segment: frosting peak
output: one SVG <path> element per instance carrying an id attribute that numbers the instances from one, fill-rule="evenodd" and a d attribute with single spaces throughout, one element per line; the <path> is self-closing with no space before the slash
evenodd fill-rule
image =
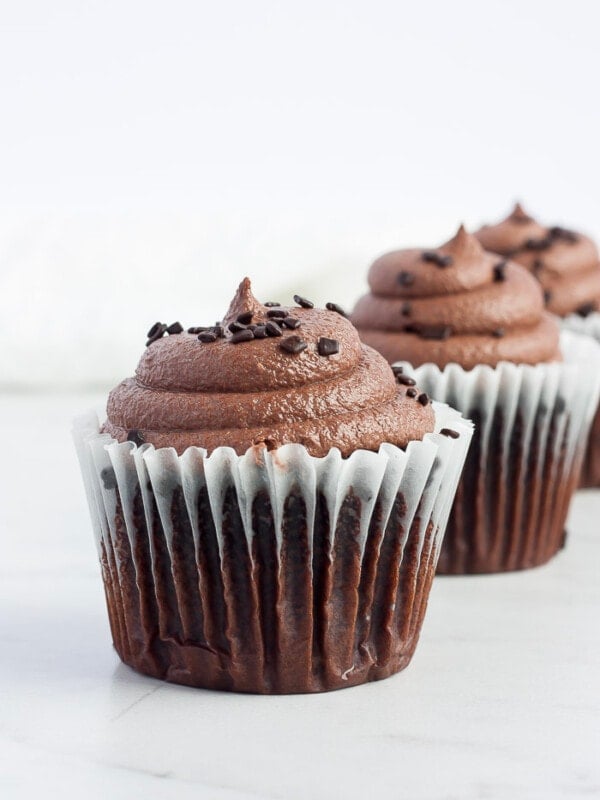
<path id="1" fill-rule="evenodd" d="M 388 364 L 377 352 L 361 344 L 357 331 L 333 303 L 329 309 L 316 309 L 310 301 L 295 295 L 296 306 L 263 305 L 253 296 L 249 279 L 243 279 L 221 324 L 204 329 L 157 325 L 133 377 L 125 380 L 110 393 L 104 430 L 120 441 L 150 442 L 157 447 L 173 447 L 180 453 L 193 444 L 211 450 L 221 446 L 231 446 L 241 455 L 254 444 L 271 448 L 288 443 L 302 443 L 313 456 L 323 456 L 336 446 L 345 457 L 357 449 L 377 450 L 384 441 L 401 447 L 433 430 L 434 412 L 425 395 L 396 379 Z M 162 336 L 165 331 L 176 335 Z"/>
<path id="2" fill-rule="evenodd" d="M 558 358 L 558 326 L 544 313 L 541 289 L 533 277 L 518 265 L 485 251 L 477 239 L 461 226 L 453 238 L 436 250 L 407 249 L 389 253 L 376 260 L 370 268 L 368 278 L 371 292 L 359 300 L 352 315 L 363 341 L 379 350 L 390 362 L 407 360 L 416 365 L 432 361 L 442 366 L 455 361 L 467 369 L 481 363 L 494 365 L 503 360 L 519 363 L 536 363 Z"/>
<path id="3" fill-rule="evenodd" d="M 236 320 L 238 316 L 247 313 L 251 313 L 253 317 L 262 314 L 264 306 L 255 298 L 252 291 L 250 278 L 245 277 L 239 285 L 237 290 L 231 302 L 228 310 L 223 320 L 223 324 L 226 325 Z"/>
<path id="4" fill-rule="evenodd" d="M 490 279 L 490 268 L 480 243 L 461 226 L 455 236 L 437 249 L 409 249 L 396 251 L 383 255 L 372 264 L 368 276 L 369 287 L 374 295 L 385 297 L 432 297 L 444 294 L 453 294 L 472 290 L 488 283 Z"/>
<path id="5" fill-rule="evenodd" d="M 447 252 L 455 256 L 459 259 L 479 258 L 483 253 L 483 249 L 478 241 L 474 236 L 469 234 L 463 224 L 461 224 L 455 236 L 442 246 L 440 250 Z"/>
<path id="6" fill-rule="evenodd" d="M 485 249 L 513 259 L 531 271 L 542 285 L 548 310 L 560 316 L 575 312 L 585 315 L 600 308 L 600 264 L 597 247 L 589 237 L 558 226 L 545 227 L 523 211 L 518 203 L 510 215 L 495 225 L 485 225 L 475 234 Z"/>
<path id="7" fill-rule="evenodd" d="M 517 202 L 514 207 L 512 211 L 507 218 L 507 222 L 508 221 L 519 224 L 525 224 L 533 221 L 532 217 L 526 213 L 524 209 L 521 204 Z"/>

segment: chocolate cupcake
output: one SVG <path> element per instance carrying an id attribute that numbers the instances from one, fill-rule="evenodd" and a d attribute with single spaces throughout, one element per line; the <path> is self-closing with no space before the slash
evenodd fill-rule
<path id="1" fill-rule="evenodd" d="M 485 250 L 510 258 L 526 267 L 537 279 L 543 288 L 546 308 L 552 313 L 562 317 L 575 313 L 585 316 L 600 309 L 600 262 L 597 248 L 593 241 L 585 235 L 559 226 L 545 227 L 529 216 L 518 203 L 509 216 L 496 225 L 485 225 L 474 234 Z"/>
<path id="2" fill-rule="evenodd" d="M 247 278 L 241 285 L 224 320 L 211 328 L 154 325 L 134 378 L 125 380 L 110 393 L 104 426 L 89 417 L 77 422 L 75 434 L 97 541 L 114 644 L 122 660 L 139 671 L 169 681 L 208 688 L 261 693 L 313 692 L 341 688 L 388 676 L 407 666 L 417 643 L 441 541 L 471 434 L 471 425 L 445 405 L 433 404 L 400 374 L 400 383 L 380 354 L 362 345 L 354 328 L 335 304 L 322 311 L 297 295 L 293 307 L 256 301 Z"/>
<path id="3" fill-rule="evenodd" d="M 514 259 L 531 271 L 542 285 L 546 306 L 549 311 L 563 318 L 561 324 L 564 328 L 589 335 L 600 342 L 600 259 L 596 245 L 588 236 L 559 226 L 545 227 L 530 217 L 518 203 L 506 219 L 495 225 L 485 225 L 475 234 L 485 249 Z M 581 479 L 581 486 L 600 486 L 600 408 L 596 414 L 590 434 Z"/>
<path id="4" fill-rule="evenodd" d="M 557 320 L 545 311 L 542 289 L 532 275 L 519 264 L 486 251 L 462 226 L 455 237 L 440 248 L 403 250 L 387 254 L 376 261 L 369 271 L 370 294 L 360 299 L 352 316 L 364 342 L 378 349 L 391 363 L 400 362 L 405 375 L 411 375 L 430 396 L 456 407 L 475 422 L 475 434 L 444 541 L 437 571 L 456 574 L 497 572 L 538 566 L 549 560 L 564 545 L 564 525 L 571 497 L 577 485 L 589 426 L 598 397 L 599 380 L 587 365 L 600 351 L 593 341 L 567 332 L 560 334 Z"/>

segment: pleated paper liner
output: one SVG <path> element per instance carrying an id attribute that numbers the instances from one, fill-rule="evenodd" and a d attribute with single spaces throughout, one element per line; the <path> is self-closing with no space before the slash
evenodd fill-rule
<path id="1" fill-rule="evenodd" d="M 441 370 L 435 365 L 426 364 L 414 369 L 407 363 L 404 368 L 431 397 L 456 407 L 475 424 L 475 432 L 450 517 L 437 571 L 446 574 L 491 573 L 525 569 L 545 564 L 565 545 L 565 523 L 571 498 L 578 485 L 590 425 L 597 406 L 600 387 L 600 370 L 594 368 L 600 356 L 600 347 L 591 339 L 564 331 L 561 335 L 561 350 L 565 361 L 533 366 L 502 363 L 495 368 L 480 366 L 468 371 L 454 363 Z"/>
<path id="2" fill-rule="evenodd" d="M 377 453 L 360 450 L 343 460 L 336 448 L 323 458 L 312 458 L 302 445 L 287 445 L 271 452 L 256 447 L 239 457 L 231 448 L 218 448 L 209 457 L 203 449 L 190 448 L 180 457 L 173 449 L 117 442 L 100 433 L 95 416 L 76 421 L 75 434 L 99 555 L 114 646 L 123 661 L 141 672 L 178 683 L 216 689 L 264 693 L 314 692 L 336 689 L 386 677 L 408 665 L 418 639 L 446 523 L 472 433 L 472 425 L 448 407 L 435 403 L 436 431 L 450 427 L 459 438 L 433 433 L 403 449 L 384 443 Z"/>
<path id="3" fill-rule="evenodd" d="M 600 406 L 596 411 L 589 434 L 587 447 L 582 468 L 580 484 L 582 488 L 600 487 Z M 564 329 L 590 336 L 600 343 L 600 313 L 594 312 L 585 317 L 578 315 L 571 315 L 559 321 Z"/>

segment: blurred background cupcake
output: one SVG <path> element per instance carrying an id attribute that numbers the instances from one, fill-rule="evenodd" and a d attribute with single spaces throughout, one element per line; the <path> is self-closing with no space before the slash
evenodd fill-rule
<path id="1" fill-rule="evenodd" d="M 139 671 L 174 682 L 217 689 L 265 693 L 325 691 L 387 677 L 407 665 L 416 646 L 445 527 L 471 436 L 471 426 L 454 410 L 432 402 L 410 382 L 399 380 L 379 353 L 361 344 L 355 329 L 335 302 L 320 311 L 309 300 L 295 295 L 293 307 L 254 299 L 247 279 L 243 281 L 222 323 L 184 330 L 180 323 L 153 325 L 135 376 L 120 383 L 110 394 L 106 421 L 100 430 L 94 417 L 79 421 L 75 435 L 96 536 L 114 644 L 122 660 Z"/>
<path id="2" fill-rule="evenodd" d="M 523 266 L 484 250 L 479 241 L 461 226 L 456 236 L 440 248 L 399 250 L 380 257 L 370 268 L 368 278 L 371 291 L 357 302 L 352 317 L 364 342 L 378 349 L 391 363 L 402 362 L 402 378 L 408 385 L 413 379 L 434 398 L 458 408 L 475 423 L 475 435 L 451 515 L 438 569 L 446 573 L 484 573 L 528 568 L 545 563 L 563 546 L 565 521 L 571 497 L 577 485 L 589 426 L 598 400 L 599 378 L 588 364 L 600 355 L 600 348 L 593 340 L 565 331 L 560 335 L 557 320 L 545 310 L 542 287 Z"/>
<path id="3" fill-rule="evenodd" d="M 561 325 L 565 328 L 590 335 L 600 342 L 600 261 L 597 246 L 588 235 L 558 226 L 544 226 L 526 213 L 520 204 L 516 204 L 510 216 L 495 225 L 484 225 L 474 234 L 486 250 L 511 258 L 526 267 L 538 279 L 543 289 L 546 309 L 562 318 Z M 581 485 L 587 487 L 600 486 L 600 408 L 591 427 L 588 446 L 582 470 Z"/>

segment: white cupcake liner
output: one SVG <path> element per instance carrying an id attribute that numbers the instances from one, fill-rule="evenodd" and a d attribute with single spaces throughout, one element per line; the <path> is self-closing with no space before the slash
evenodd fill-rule
<path id="1" fill-rule="evenodd" d="M 558 318 L 562 328 L 576 333 L 590 336 L 600 343 L 600 312 L 594 312 L 584 317 L 578 314 L 572 314 L 564 318 Z"/>
<path id="2" fill-rule="evenodd" d="M 311 457 L 302 445 L 289 444 L 271 452 L 253 447 L 242 457 L 226 446 L 211 453 L 193 446 L 179 457 L 174 449 L 118 442 L 100 432 L 95 414 L 76 420 L 74 433 L 101 563 L 114 644 L 122 660 L 147 674 L 190 685 L 251 692 L 300 692 L 329 690 L 382 678 L 407 665 L 417 641 L 446 523 L 472 434 L 472 425 L 453 409 L 435 403 L 436 431 L 402 449 L 384 443 L 377 453 L 359 450 L 346 459 L 334 448 L 323 458 Z M 458 432 L 458 439 L 437 433 L 446 427 Z"/>
<path id="3" fill-rule="evenodd" d="M 564 525 L 571 497 L 577 485 L 589 429 L 598 401 L 600 390 L 600 370 L 590 368 L 600 356 L 600 347 L 591 339 L 564 330 L 560 342 L 564 361 L 530 366 L 502 362 L 495 368 L 482 365 L 468 371 L 454 363 L 442 369 L 431 363 L 416 368 L 400 361 L 405 373 L 415 378 L 419 387 L 435 399 L 452 405 L 475 422 L 475 434 L 450 518 L 437 571 L 457 574 L 507 571 L 537 566 L 549 560 L 564 545 Z"/>
<path id="4" fill-rule="evenodd" d="M 588 438 L 588 444 L 583 463 L 581 474 L 580 486 L 585 488 L 600 487 L 600 406 L 596 411 L 590 430 Z M 585 317 L 575 314 L 559 320 L 563 329 L 592 337 L 596 341 L 600 343 L 600 313 L 594 312 Z"/>

